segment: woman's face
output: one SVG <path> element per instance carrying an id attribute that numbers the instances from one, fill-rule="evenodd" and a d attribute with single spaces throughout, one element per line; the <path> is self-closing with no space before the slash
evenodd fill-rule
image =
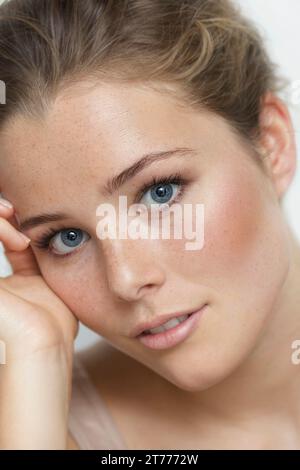
<path id="1" fill-rule="evenodd" d="M 283 287 L 289 267 L 286 229 L 274 187 L 223 119 L 206 111 L 201 112 L 179 106 L 174 98 L 142 85 L 101 84 L 89 89 L 82 84 L 59 96 L 43 121 L 37 122 L 21 116 L 10 122 L 1 136 L 0 184 L 3 195 L 14 204 L 20 222 L 43 213 L 65 213 L 65 218 L 23 230 L 32 240 L 32 248 L 46 282 L 84 324 L 101 335 L 117 348 L 150 368 L 183 390 L 202 390 L 220 381 L 235 369 L 257 346 L 259 337 L 272 314 L 272 308 Z M 186 249 L 186 238 L 178 239 L 100 239 L 96 232 L 97 225 L 96 208 L 103 203 L 110 203 L 117 209 L 120 195 L 127 196 L 128 206 L 133 203 L 144 185 L 178 173 L 186 183 L 179 204 L 204 204 L 204 246 L 196 251 Z M 158 315 L 198 310 L 203 304 L 208 304 L 195 330 L 182 342 L 170 348 L 158 350 L 148 348 L 130 333 L 138 324 L 155 319 Z M 177 148 L 191 148 L 194 152 L 173 155 L 151 163 L 126 181 L 111 195 L 104 192 L 107 181 L 133 164 L 145 154 L 172 150 Z M 35 245 L 50 228 L 56 232 L 70 228 L 77 229 L 78 243 L 71 249 L 58 234 L 52 239 L 54 254 Z M 138 202 L 157 204 L 149 189 Z M 171 185 L 174 195 L 180 194 L 178 183 Z"/>

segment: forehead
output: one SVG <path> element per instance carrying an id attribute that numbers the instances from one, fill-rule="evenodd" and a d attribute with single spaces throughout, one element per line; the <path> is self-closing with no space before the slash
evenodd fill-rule
<path id="1" fill-rule="evenodd" d="M 170 95 L 153 89 L 143 84 L 99 84 L 92 86 L 84 82 L 76 86 L 70 87 L 60 94 L 52 104 L 44 119 L 38 122 L 21 116 L 10 122 L 1 134 L 0 185 L 3 192 L 7 197 L 14 196 L 22 206 L 24 194 L 33 191 L 36 199 L 66 194 L 66 187 L 71 198 L 78 189 L 78 182 L 90 185 L 95 179 L 99 185 L 101 180 L 121 171 L 139 158 L 142 154 L 170 147 L 196 145 L 200 137 L 204 146 L 215 140 L 216 125 L 220 125 L 211 114 L 197 113 Z"/>
<path id="2" fill-rule="evenodd" d="M 82 149 L 97 150 L 97 155 L 105 153 L 106 148 L 117 153 L 129 146 L 132 152 L 132 143 L 138 144 L 141 139 L 144 145 L 152 144 L 154 140 L 170 135 L 174 138 L 174 125 L 179 124 L 183 109 L 175 99 L 165 94 L 154 90 L 142 84 L 129 85 L 119 84 L 101 84 L 92 86 L 88 84 L 81 83 L 64 91 L 53 101 L 44 118 L 39 121 L 19 116 L 12 120 L 1 135 L 2 147 L 6 155 L 6 159 L 13 160 L 27 152 L 27 164 L 31 159 L 35 162 L 35 154 L 39 153 L 39 161 L 41 165 L 51 152 L 51 161 L 68 159 L 69 155 L 78 155 Z M 185 113 L 191 111 L 185 107 Z M 19 163 L 23 160 L 18 158 Z"/>

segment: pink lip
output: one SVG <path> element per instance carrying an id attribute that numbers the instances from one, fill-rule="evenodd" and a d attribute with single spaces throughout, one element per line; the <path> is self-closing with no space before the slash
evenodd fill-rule
<path id="1" fill-rule="evenodd" d="M 176 345 L 184 340 L 194 331 L 208 304 L 206 304 L 198 310 L 190 315 L 185 321 L 166 331 L 160 333 L 154 334 L 141 334 L 137 337 L 140 342 L 151 349 L 166 349 Z"/>
<path id="2" fill-rule="evenodd" d="M 188 314 L 189 315 L 196 312 L 196 311 L 201 309 L 198 308 L 197 310 L 181 311 L 174 313 L 157 316 L 153 321 L 149 322 L 143 322 L 138 325 L 133 330 L 129 336 L 132 337 L 136 337 L 142 333 L 146 330 L 147 330 L 158 327 L 173 318 Z"/>

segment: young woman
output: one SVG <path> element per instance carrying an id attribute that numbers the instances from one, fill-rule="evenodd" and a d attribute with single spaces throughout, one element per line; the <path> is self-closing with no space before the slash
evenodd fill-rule
<path id="1" fill-rule="evenodd" d="M 281 202 L 295 174 L 296 156 L 294 133 L 287 105 L 277 96 L 282 84 L 256 30 L 229 0 L 9 0 L 0 7 L 0 77 L 6 86 L 6 103 L 0 107 L 0 188 L 3 198 L 0 207 L 0 237 L 14 274 L 0 280 L 0 337 L 6 348 L 6 364 L 0 366 L 0 446 L 4 449 L 126 449 L 300 449 L 300 370 L 292 359 L 293 346 L 300 335 L 300 247 L 285 218 Z M 204 205 L 204 243 L 200 250 L 186 250 L 187 237 L 176 238 L 99 237 L 97 209 L 102 203 L 118 209 L 121 196 L 126 196 L 129 205 L 141 203 L 161 221 L 174 206 Z M 72 354 L 79 321 L 101 335 L 97 344 L 79 354 Z M 164 331 L 154 329 L 165 323 Z"/>

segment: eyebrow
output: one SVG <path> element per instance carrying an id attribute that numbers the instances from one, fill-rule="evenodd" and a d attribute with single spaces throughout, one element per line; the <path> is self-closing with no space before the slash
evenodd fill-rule
<path id="1" fill-rule="evenodd" d="M 182 148 L 177 148 L 169 150 L 149 153 L 146 154 L 140 159 L 124 170 L 119 174 L 108 180 L 102 191 L 103 194 L 107 195 L 111 195 L 130 179 L 139 173 L 144 169 L 155 162 L 163 160 L 172 157 L 177 156 L 181 156 L 194 155 L 196 152 L 196 150 L 191 148 L 184 147 Z"/>
<path id="2" fill-rule="evenodd" d="M 58 221 L 65 219 L 69 217 L 68 215 L 64 213 L 59 212 L 57 213 L 43 213 L 26 219 L 22 222 L 19 225 L 19 226 L 18 230 L 25 230 L 31 228 L 51 222 Z"/>
<path id="3" fill-rule="evenodd" d="M 188 155 L 194 155 L 197 150 L 187 147 L 182 147 L 164 151 L 148 153 L 117 175 L 108 180 L 101 192 L 103 195 L 111 195 L 121 187 L 126 182 L 142 171 L 144 169 L 155 162 L 176 156 L 184 157 Z M 60 212 L 54 213 L 43 213 L 26 219 L 19 224 L 19 231 L 24 230 L 52 222 L 63 220 L 69 217 L 67 214 Z"/>

